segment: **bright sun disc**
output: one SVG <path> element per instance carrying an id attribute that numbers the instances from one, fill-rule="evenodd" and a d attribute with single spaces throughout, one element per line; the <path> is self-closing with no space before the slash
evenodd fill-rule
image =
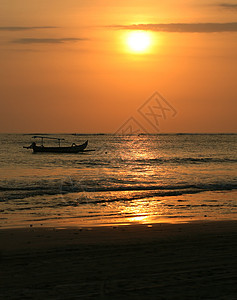
<path id="1" fill-rule="evenodd" d="M 149 47 L 151 43 L 150 37 L 148 33 L 143 31 L 135 31 L 133 32 L 132 32 L 128 35 L 127 42 L 130 49 L 131 50 L 134 52 L 145 52 Z"/>

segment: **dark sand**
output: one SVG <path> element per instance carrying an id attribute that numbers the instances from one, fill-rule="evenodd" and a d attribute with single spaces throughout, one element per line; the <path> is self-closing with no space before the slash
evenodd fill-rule
<path id="1" fill-rule="evenodd" d="M 237 222 L 233 221 L 225 222 L 208 222 L 181 224 L 157 224 L 150 227 L 146 225 L 141 225 L 114 227 L 105 227 L 86 229 L 28 228 L 24 229 L 6 229 L 0 230 L 0 299 L 162 299 L 236 299 L 237 293 L 237 257 Z"/>

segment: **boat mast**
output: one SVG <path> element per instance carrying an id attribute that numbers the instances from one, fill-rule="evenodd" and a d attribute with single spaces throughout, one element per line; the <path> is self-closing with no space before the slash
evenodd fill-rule
<path id="1" fill-rule="evenodd" d="M 41 139 L 41 143 L 42 147 L 43 145 L 44 138 L 49 139 L 51 139 L 58 140 L 59 146 L 60 148 L 61 144 L 61 140 L 66 140 L 63 138 L 57 138 L 53 137 L 39 136 L 33 136 L 32 138 L 36 139 L 34 138 L 40 138 Z"/>

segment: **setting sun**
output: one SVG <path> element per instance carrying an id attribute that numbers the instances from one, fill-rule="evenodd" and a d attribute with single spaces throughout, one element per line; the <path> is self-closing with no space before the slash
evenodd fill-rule
<path id="1" fill-rule="evenodd" d="M 127 38 L 127 43 L 129 47 L 130 50 L 134 52 L 138 52 L 141 53 L 147 51 L 149 48 L 151 43 L 151 39 L 149 33 L 142 31 L 134 31 L 130 33 Z"/>

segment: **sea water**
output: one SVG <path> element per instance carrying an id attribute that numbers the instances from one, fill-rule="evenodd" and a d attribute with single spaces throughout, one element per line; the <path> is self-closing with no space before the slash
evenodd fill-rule
<path id="1" fill-rule="evenodd" d="M 63 145 L 79 144 L 89 140 L 88 149 L 96 151 L 74 154 L 61 154 L 45 153 L 33 154 L 32 150 L 22 148 L 30 145 L 33 140 L 31 134 L 0 134 L 0 225 L 3 229 L 7 227 L 40 226 L 88 226 L 112 224 L 123 224 L 165 222 L 185 222 L 195 220 L 213 220 L 236 219 L 237 160 L 236 151 L 237 134 L 169 134 L 117 135 L 101 134 L 79 135 L 66 134 L 56 135 L 47 135 L 64 138 Z M 45 140 L 45 146 L 54 144 L 54 140 Z"/>

